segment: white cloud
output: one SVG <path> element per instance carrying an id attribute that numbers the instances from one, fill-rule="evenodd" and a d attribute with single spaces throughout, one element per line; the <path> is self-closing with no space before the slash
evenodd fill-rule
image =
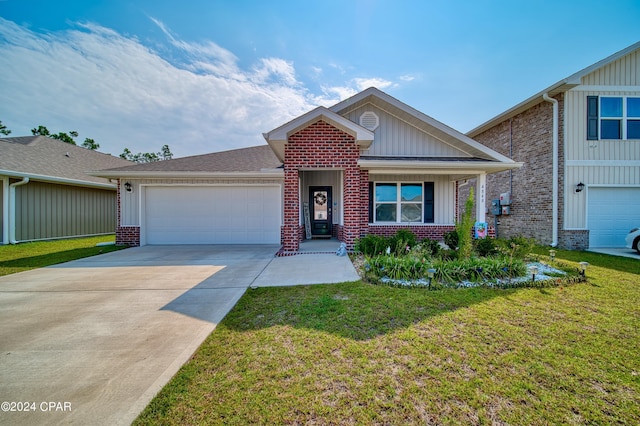
<path id="1" fill-rule="evenodd" d="M 393 82 L 379 78 L 355 78 L 354 82 L 358 91 L 364 90 L 370 87 L 375 87 L 381 90 L 394 86 Z"/>
<path id="2" fill-rule="evenodd" d="M 246 70 L 239 67 L 239 60 L 234 54 L 213 42 L 197 43 L 186 42 L 170 32 L 161 21 L 151 18 L 168 39 L 168 44 L 159 47 L 163 53 L 152 50 L 133 37 L 126 37 L 110 29 L 94 24 L 80 24 L 66 31 L 44 34 L 36 33 L 0 17 L 0 108 L 0 120 L 13 131 L 12 136 L 27 135 L 30 129 L 42 124 L 54 132 L 76 130 L 80 133 L 79 141 L 90 136 L 101 145 L 100 151 L 118 155 L 126 147 L 135 152 L 154 152 L 167 143 L 177 157 L 265 143 L 262 134 L 319 105 L 331 105 L 371 85 L 383 88 L 392 86 L 391 82 L 380 79 L 353 79 L 344 86 L 323 88 L 321 94 L 312 94 L 297 77 L 293 62 L 278 58 L 262 58 Z"/>

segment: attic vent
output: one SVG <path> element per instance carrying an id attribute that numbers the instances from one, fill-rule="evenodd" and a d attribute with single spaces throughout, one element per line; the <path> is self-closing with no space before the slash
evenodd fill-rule
<path id="1" fill-rule="evenodd" d="M 369 130 L 374 131 L 379 125 L 379 118 L 374 112 L 370 111 L 365 111 L 360 117 L 359 124 L 363 127 Z"/>

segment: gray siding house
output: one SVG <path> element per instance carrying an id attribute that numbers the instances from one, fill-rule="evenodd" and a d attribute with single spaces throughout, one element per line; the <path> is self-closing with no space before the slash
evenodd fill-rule
<path id="1" fill-rule="evenodd" d="M 76 146 L 57 140 L 41 136 L 0 138 L 0 231 L 2 244 L 51 239 L 107 234 L 114 233 L 116 226 L 116 185 L 108 179 L 87 175 L 86 171 L 125 166 L 133 163 L 117 157 Z"/>

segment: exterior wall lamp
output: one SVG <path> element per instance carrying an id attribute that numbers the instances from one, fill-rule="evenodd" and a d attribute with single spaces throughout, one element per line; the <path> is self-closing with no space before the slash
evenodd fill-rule
<path id="1" fill-rule="evenodd" d="M 133 191 L 132 190 L 132 184 L 129 182 L 125 182 L 124 186 L 126 191 L 129 192 Z"/>
<path id="2" fill-rule="evenodd" d="M 576 185 L 576 187 L 575 192 L 577 193 L 582 192 L 585 186 L 582 182 L 581 182 Z"/>

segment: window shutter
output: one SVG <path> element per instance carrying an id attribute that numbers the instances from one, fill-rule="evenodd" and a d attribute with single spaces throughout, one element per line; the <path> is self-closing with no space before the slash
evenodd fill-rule
<path id="1" fill-rule="evenodd" d="M 424 218 L 424 223 L 434 223 L 434 182 L 424 182 L 423 212 Z"/>
<path id="2" fill-rule="evenodd" d="M 598 140 L 598 96 L 587 96 L 587 140 Z"/>
<path id="3" fill-rule="evenodd" d="M 369 182 L 368 193 L 369 191 L 368 210 L 368 219 L 369 223 L 373 223 L 374 205 L 374 184 L 373 182 Z"/>

